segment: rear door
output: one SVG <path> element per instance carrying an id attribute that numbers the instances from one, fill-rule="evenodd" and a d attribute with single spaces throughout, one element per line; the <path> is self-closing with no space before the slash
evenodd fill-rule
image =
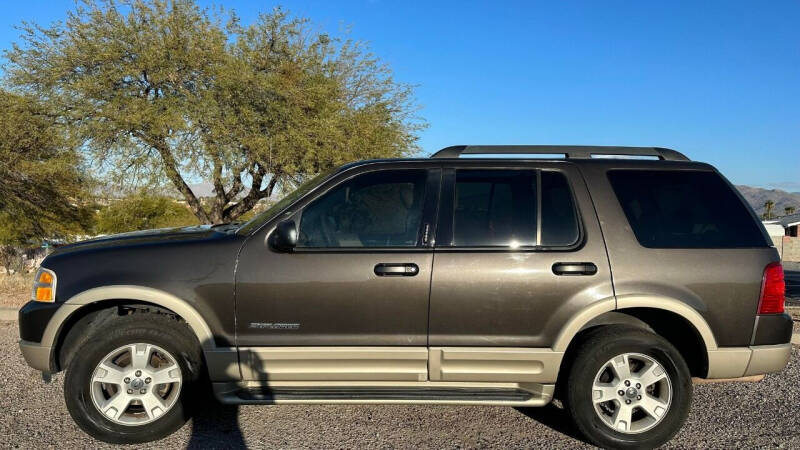
<path id="1" fill-rule="evenodd" d="M 613 298 L 609 266 L 599 225 L 585 184 L 576 167 L 568 162 L 515 162 L 509 166 L 500 162 L 493 166 L 460 160 L 444 170 L 442 195 L 435 249 L 430 314 L 430 346 L 514 347 L 550 347 L 561 329 L 579 310 L 599 300 Z M 441 379 L 450 380 L 445 372 Z"/>

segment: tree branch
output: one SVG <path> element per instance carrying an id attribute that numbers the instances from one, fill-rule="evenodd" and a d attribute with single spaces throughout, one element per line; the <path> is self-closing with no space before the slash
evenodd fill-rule
<path id="1" fill-rule="evenodd" d="M 279 177 L 279 173 L 273 173 L 272 177 L 265 188 L 261 189 L 261 184 L 266 173 L 266 169 L 259 164 L 255 172 L 251 171 L 253 182 L 248 194 L 238 202 L 226 209 L 223 215 L 225 220 L 233 220 L 237 218 L 254 207 L 258 201 L 269 196 L 272 192 Z"/>
<path id="2" fill-rule="evenodd" d="M 210 217 L 214 223 L 219 223 L 223 221 L 223 214 L 225 205 L 229 202 L 229 193 L 225 192 L 222 180 L 222 166 L 223 164 L 219 155 L 215 153 L 212 157 L 213 162 L 212 177 L 212 182 L 214 187 L 215 195 L 214 205 Z"/>
<path id="3" fill-rule="evenodd" d="M 212 222 L 196 196 L 180 174 L 177 167 L 177 163 L 165 139 L 158 137 L 152 138 L 141 133 L 137 133 L 137 136 L 149 145 L 156 149 L 161 157 L 164 167 L 167 176 L 176 188 L 183 196 L 191 210 L 200 221 L 205 224 L 211 224 Z"/>
<path id="4" fill-rule="evenodd" d="M 243 189 L 243 185 L 242 174 L 246 170 L 248 165 L 251 165 L 250 171 L 252 174 L 255 169 L 255 162 L 248 161 L 233 170 L 234 178 L 231 188 L 228 193 L 228 197 L 227 198 L 228 202 L 235 199 Z"/>

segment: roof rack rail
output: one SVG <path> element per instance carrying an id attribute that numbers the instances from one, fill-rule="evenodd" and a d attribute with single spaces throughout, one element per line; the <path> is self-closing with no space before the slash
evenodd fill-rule
<path id="1" fill-rule="evenodd" d="M 577 146 L 523 145 L 458 145 L 444 148 L 431 155 L 431 158 L 457 158 L 462 155 L 478 155 L 482 154 L 489 155 L 506 154 L 510 155 L 517 154 L 563 154 L 566 159 L 583 159 L 590 158 L 594 155 L 627 156 L 654 156 L 661 160 L 678 161 L 689 161 L 690 159 L 681 153 L 671 149 L 655 147 L 627 147 L 605 146 Z"/>

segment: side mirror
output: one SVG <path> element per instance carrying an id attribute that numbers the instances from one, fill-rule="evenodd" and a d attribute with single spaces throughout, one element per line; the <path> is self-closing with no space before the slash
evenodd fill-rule
<path id="1" fill-rule="evenodd" d="M 297 244 L 297 229 L 294 221 L 288 220 L 279 223 L 272 235 L 272 246 L 277 250 L 286 252 L 292 250 Z"/>

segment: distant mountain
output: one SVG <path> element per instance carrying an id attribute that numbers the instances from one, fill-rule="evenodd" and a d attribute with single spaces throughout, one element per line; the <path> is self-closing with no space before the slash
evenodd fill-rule
<path id="1" fill-rule="evenodd" d="M 765 212 L 764 204 L 768 200 L 772 200 L 775 204 L 772 210 L 773 217 L 781 216 L 785 214 L 784 207 L 794 207 L 796 213 L 800 211 L 800 192 L 788 192 L 776 189 L 767 189 L 742 185 L 738 185 L 737 188 L 759 216 Z"/>
<path id="2" fill-rule="evenodd" d="M 197 197 L 202 198 L 211 197 L 215 197 L 214 187 L 212 183 L 208 182 L 200 182 L 202 183 L 190 184 L 189 186 L 192 191 Z"/>

